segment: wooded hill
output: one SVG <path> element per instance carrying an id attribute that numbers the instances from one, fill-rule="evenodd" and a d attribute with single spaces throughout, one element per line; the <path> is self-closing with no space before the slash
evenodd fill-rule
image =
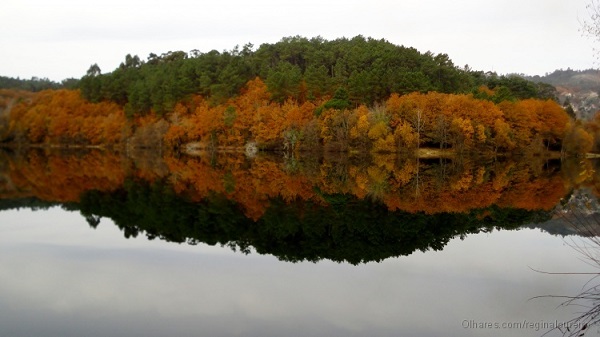
<path id="1" fill-rule="evenodd" d="M 596 113 L 600 108 L 600 71 L 593 69 L 589 69 L 580 71 L 569 69 L 564 70 L 560 69 L 548 74 L 544 76 L 534 76 L 532 77 L 524 76 L 525 79 L 537 82 L 547 83 L 553 86 L 557 89 L 557 96 L 560 103 L 567 109 L 572 108 L 575 115 L 578 119 L 587 120 L 593 118 Z"/>
<path id="2" fill-rule="evenodd" d="M 78 83 L 79 91 L 59 90 L 41 92 L 33 98 L 14 105 L 9 116 L 5 116 L 0 141 L 26 143 L 98 145 L 111 145 L 127 143 L 131 146 L 177 148 L 190 143 L 212 148 L 223 146 L 243 147 L 251 143 L 265 149 L 308 150 L 323 147 L 328 150 L 343 151 L 354 149 L 388 152 L 411 150 L 422 146 L 494 152 L 537 152 L 550 149 L 575 153 L 586 152 L 594 145 L 593 136 L 600 130 L 575 123 L 555 101 L 556 90 L 550 84 L 535 83 L 518 76 L 500 76 L 455 66 L 446 54 L 419 53 L 416 49 L 392 44 L 386 41 L 357 36 L 329 41 L 319 38 L 288 37 L 275 44 L 264 44 L 254 50 L 252 44 L 222 52 L 170 52 L 160 55 L 151 54 L 146 61 L 129 54 L 116 70 L 103 74 L 95 63 Z"/>
<path id="3" fill-rule="evenodd" d="M 546 84 L 527 81 L 518 76 L 506 77 L 455 66 L 447 54 L 421 53 L 413 48 L 398 46 L 384 40 L 377 40 L 360 36 L 349 39 L 344 38 L 328 41 L 319 37 L 310 39 L 297 36 L 285 38 L 274 44 L 263 44 L 254 51 L 251 44 L 229 51 L 219 52 L 215 50 L 205 53 L 194 51 L 187 53 L 182 51 L 170 52 L 159 55 L 151 54 L 145 62 L 137 56 L 127 55 L 124 62 L 112 72 L 103 75 L 98 65 L 92 65 L 79 84 L 83 95 L 90 102 L 111 101 L 124 106 L 129 115 L 144 114 L 151 110 L 159 114 L 171 111 L 177 102 L 192 94 L 197 94 L 210 99 L 215 103 L 221 103 L 237 95 L 247 82 L 257 77 L 263 79 L 273 100 L 280 103 L 289 98 L 300 102 L 334 96 L 336 89 L 343 88 L 347 91 L 349 100 L 355 106 L 362 104 L 371 105 L 385 100 L 393 93 L 404 94 L 415 92 L 470 93 L 483 84 L 493 90 L 502 87 L 501 99 L 554 98 L 554 89 Z"/>

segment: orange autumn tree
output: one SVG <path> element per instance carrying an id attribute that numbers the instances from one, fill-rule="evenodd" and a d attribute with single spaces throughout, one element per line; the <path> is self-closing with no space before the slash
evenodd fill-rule
<path id="1" fill-rule="evenodd" d="M 505 101 L 499 104 L 465 95 L 435 93 L 413 93 L 401 96 L 394 94 L 382 105 L 322 109 L 324 105 L 319 106 L 311 102 L 300 103 L 292 98 L 279 103 L 273 102 L 267 87 L 259 77 L 248 82 L 239 96 L 230 99 L 219 105 L 213 106 L 199 96 L 192 96 L 174 106 L 174 110 L 164 117 L 155 116 L 152 133 L 164 138 L 164 142 L 172 149 L 190 142 L 198 142 L 206 147 L 230 146 L 241 147 L 250 142 L 256 142 L 264 148 L 283 149 L 307 148 L 323 145 L 329 150 L 342 151 L 352 148 L 377 152 L 397 152 L 422 146 L 483 151 L 521 151 L 535 143 L 538 149 L 559 149 L 568 135 L 571 142 L 588 140 L 583 131 L 569 131 L 569 118 L 556 102 L 530 99 L 516 102 Z M 96 145 L 116 144 L 133 135 L 131 128 L 142 131 L 146 126 L 127 121 L 120 106 L 110 103 L 90 103 L 82 99 L 77 90 L 57 90 L 38 93 L 31 100 L 16 105 L 11 109 L 9 129 L 12 138 L 31 143 Z M 584 151 L 588 146 L 569 146 L 570 151 Z"/>
<path id="2" fill-rule="evenodd" d="M 292 101 L 287 101 L 282 107 L 283 112 L 282 135 L 285 147 L 292 151 L 296 149 L 303 136 L 303 131 L 313 118 L 316 106 L 312 102 L 307 101 L 299 105 Z"/>
<path id="3" fill-rule="evenodd" d="M 527 146 L 548 148 L 552 147 L 556 148 L 560 146 L 568 130 L 569 118 L 565 111 L 555 102 L 551 100 L 544 101 L 533 99 L 529 99 L 521 101 L 513 102 L 507 101 L 501 102 L 499 106 L 505 116 L 507 122 L 511 128 L 514 141 L 522 147 Z"/>
<path id="4" fill-rule="evenodd" d="M 322 95 L 323 102 L 306 100 L 311 91 L 305 88 L 285 97 L 278 91 L 276 100 L 263 80 L 258 77 L 247 82 L 238 95 L 218 100 L 192 95 L 181 97 L 179 102 L 172 102 L 172 111 L 155 116 L 152 127 L 163 140 L 154 143 L 176 149 L 194 141 L 194 146 L 216 148 L 220 146 L 240 148 L 254 141 L 262 149 L 326 149 L 332 151 L 360 150 L 381 153 L 410 152 L 419 147 L 436 147 L 479 152 L 509 152 L 513 151 L 537 153 L 544 150 L 559 150 L 568 135 L 571 142 L 586 141 L 590 130 L 586 126 L 584 131 L 569 131 L 569 117 L 555 101 L 530 99 L 515 102 L 507 101 L 497 104 L 483 98 L 498 95 L 482 86 L 474 95 L 415 92 L 403 95 L 393 94 L 384 102 L 356 105 L 360 100 L 349 101 L 343 82 L 332 99 Z M 70 90 L 44 91 L 33 96 L 31 102 L 26 101 L 10 109 L 10 121 L 3 123 L 3 138 L 32 143 L 93 145 L 116 144 L 136 135 L 132 132 L 146 128 L 126 119 L 120 106 L 104 102 L 93 104 L 81 99 L 78 91 Z M 588 146 L 569 146 L 569 152 L 584 151 Z M 0 95 L 0 106 L 7 106 L 7 99 Z"/>
<path id="5" fill-rule="evenodd" d="M 355 147 L 364 149 L 370 147 L 370 139 L 368 135 L 370 127 L 369 116 L 369 109 L 365 105 L 361 105 L 356 109 L 354 110 L 350 118 L 350 134 L 351 145 Z"/>
<path id="6" fill-rule="evenodd" d="M 208 102 L 202 101 L 195 109 L 193 113 L 189 116 L 183 117 L 180 125 L 171 125 L 171 130 L 175 127 L 181 127 L 186 133 L 185 141 L 194 142 L 202 142 L 204 146 L 213 148 L 218 145 L 224 131 L 223 109 L 215 108 L 210 107 Z M 181 131 L 167 131 L 167 135 L 171 132 L 176 132 L 181 134 Z"/>
<path id="7" fill-rule="evenodd" d="M 493 126 L 492 138 L 491 142 L 493 146 L 494 152 L 498 152 L 499 149 L 509 151 L 513 150 L 517 145 L 513 138 L 511 134 L 511 128 L 509 124 L 502 118 L 495 118 Z"/>
<path id="8" fill-rule="evenodd" d="M 234 146 L 239 147 L 243 146 L 249 141 L 257 141 L 264 144 L 281 142 L 285 119 L 284 112 L 279 104 L 270 102 L 270 96 L 264 83 L 261 79 L 257 78 L 248 82 L 240 96 L 231 99 L 220 105 L 212 106 L 206 101 L 202 99 L 196 99 L 194 110 L 191 114 L 181 117 L 179 113 L 176 122 L 172 123 L 170 128 L 167 132 L 165 140 L 168 144 L 174 145 L 189 142 L 200 142 L 205 147 L 215 148 L 219 146 Z"/>
<path id="9" fill-rule="evenodd" d="M 386 101 L 386 107 L 391 116 L 391 123 L 398 142 L 407 146 L 416 137 L 416 146 L 423 145 L 429 146 L 436 145 L 443 149 L 447 143 L 454 148 L 470 148 L 512 151 L 518 146 L 522 149 L 536 142 L 544 143 L 546 149 L 559 147 L 567 133 L 569 118 L 565 111 L 554 101 L 530 99 L 516 102 L 505 101 L 497 105 L 492 102 L 475 98 L 471 95 L 446 94 L 431 92 L 426 94 L 414 93 L 402 96 L 394 94 Z"/>
<path id="10" fill-rule="evenodd" d="M 0 89 L 0 141 L 4 141 L 12 137 L 9 132 L 11 125 L 11 116 L 14 105 L 15 106 L 20 102 L 26 101 L 24 102 L 30 101 L 35 94 L 30 92 L 20 90 L 4 89 Z"/>
<path id="11" fill-rule="evenodd" d="M 261 147 L 271 147 L 281 140 L 283 130 L 284 118 L 284 112 L 278 104 L 270 104 L 257 107 L 254 113 L 254 124 L 251 128 L 253 139 L 260 144 Z"/>
<path id="12" fill-rule="evenodd" d="M 577 121 L 578 122 L 569 122 L 567 126 L 567 130 L 563 142 L 563 151 L 568 154 L 578 154 L 587 153 L 592 151 L 594 147 L 594 135 L 590 131 L 586 130 L 585 126 L 581 122 Z"/>
<path id="13" fill-rule="evenodd" d="M 507 101 L 498 104 L 466 94 L 422 93 L 417 92 L 404 95 L 392 94 L 384 104 L 369 107 L 362 105 L 354 107 L 328 105 L 331 100 L 317 104 L 307 101 L 300 103 L 293 98 L 288 98 L 280 103 L 272 101 L 267 85 L 258 77 L 247 83 L 240 95 L 216 106 L 212 106 L 201 98 L 185 113 L 173 112 L 169 118 L 171 126 L 165 137 L 166 143 L 173 147 L 181 146 L 187 142 L 199 142 L 207 147 L 230 146 L 240 148 L 251 142 L 256 142 L 259 147 L 265 149 L 311 149 L 324 147 L 327 151 L 346 151 L 350 149 L 368 150 L 380 153 L 411 151 L 419 147 L 438 147 L 442 149 L 449 147 L 459 151 L 496 152 L 525 151 L 536 147 L 531 144 L 544 144 L 546 150 L 559 148 L 567 134 L 569 118 L 556 102 L 531 99 L 513 102 Z M 582 132 L 577 132 L 578 139 L 582 139 Z"/>
<path id="14" fill-rule="evenodd" d="M 384 153 L 396 152 L 396 140 L 394 137 L 394 131 L 390 125 L 391 117 L 385 108 L 386 107 L 376 106 L 369 111 L 368 119 L 371 126 L 367 134 L 370 139 L 373 143 L 372 150 L 374 152 L 386 152 Z"/>
<path id="15" fill-rule="evenodd" d="M 31 101 L 18 104 L 12 109 L 10 117 L 12 127 L 9 131 L 14 138 L 25 140 L 31 143 L 46 143 L 104 145 L 116 144 L 123 140 L 123 130 L 126 126 L 126 119 L 121 107 L 113 103 L 91 103 L 83 99 L 78 90 L 48 90 L 35 94 Z"/>
<path id="16" fill-rule="evenodd" d="M 515 103 L 522 107 L 532 118 L 530 127 L 532 132 L 540 137 L 545 144 L 547 148 L 560 142 L 565 136 L 569 119 L 563 108 L 559 106 L 556 102 L 549 100 L 544 101 L 533 99 L 528 99 Z"/>
<path id="17" fill-rule="evenodd" d="M 230 124 L 233 129 L 229 143 L 234 145 L 243 146 L 253 138 L 251 129 L 257 121 L 256 116 L 259 109 L 271 106 L 270 100 L 271 96 L 266 85 L 261 79 L 257 77 L 246 84 L 242 91 L 240 96 L 228 102 L 225 114 L 226 124 Z M 270 122 L 278 126 L 281 122 L 277 120 L 277 111 L 270 111 L 265 114 L 267 114 Z"/>
<path id="18" fill-rule="evenodd" d="M 386 101 L 386 108 L 391 117 L 392 125 L 396 127 L 404 125 L 404 133 L 412 133 L 416 139 L 413 143 L 419 148 L 423 142 L 423 134 L 426 126 L 431 123 L 431 119 L 428 113 L 430 109 L 426 109 L 424 96 L 418 93 L 412 93 L 407 95 L 401 96 L 397 94 L 392 94 L 390 98 Z"/>
<path id="19" fill-rule="evenodd" d="M 467 140 L 469 144 L 463 144 L 467 146 L 474 146 L 481 148 L 492 146 L 493 140 L 491 137 L 495 130 L 495 124 L 496 120 L 502 121 L 503 117 L 502 113 L 496 105 L 489 101 L 476 99 L 471 95 L 463 95 L 445 94 L 444 104 L 441 112 L 451 124 L 460 125 L 458 133 L 454 136 Z M 437 133 L 441 132 L 437 129 Z"/>

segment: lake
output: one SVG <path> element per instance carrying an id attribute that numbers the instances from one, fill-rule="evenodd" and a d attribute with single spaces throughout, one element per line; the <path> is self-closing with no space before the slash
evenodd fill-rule
<path id="1" fill-rule="evenodd" d="M 156 153 L 118 154 L 95 151 L 59 152 L 38 151 L 2 153 L 0 164 L 0 336 L 366 336 L 540 336 L 556 325 L 572 320 L 583 308 L 561 305 L 566 299 L 545 296 L 574 296 L 596 284 L 591 275 L 553 275 L 542 272 L 598 272 L 598 266 L 590 263 L 577 247 L 588 244 L 593 254 L 596 241 L 567 215 L 557 218 L 551 210 L 566 198 L 573 207 L 595 208 L 596 163 L 576 161 L 496 159 L 426 160 L 390 157 L 351 157 L 285 158 L 276 155 L 248 158 L 238 154 L 171 157 Z M 548 335 L 563 335 L 557 330 Z"/>

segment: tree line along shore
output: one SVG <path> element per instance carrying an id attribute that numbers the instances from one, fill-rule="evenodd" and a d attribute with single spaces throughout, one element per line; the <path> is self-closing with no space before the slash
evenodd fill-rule
<path id="1" fill-rule="evenodd" d="M 360 37 L 328 41 L 321 38 L 290 37 L 273 44 L 264 44 L 255 49 L 251 44 L 221 52 L 170 52 L 160 55 L 151 54 L 144 62 L 137 56 L 128 55 L 117 69 L 103 74 L 95 63 L 80 80 L 70 79 L 44 90 L 44 85 L 34 86 L 39 92 L 17 90 L 14 81 L 0 81 L 13 89 L 0 89 L 0 142 L 7 144 L 32 144 L 46 146 L 160 147 L 166 149 L 178 150 L 190 145 L 206 149 L 250 147 L 263 150 L 304 151 L 356 151 L 413 153 L 418 149 L 429 148 L 452 153 L 513 153 L 540 154 L 552 151 L 575 155 L 598 150 L 599 118 L 584 122 L 574 119 L 570 109 L 561 106 L 551 85 L 529 81 L 517 76 L 501 76 L 454 65 L 447 55 L 426 53 L 380 40 Z"/>

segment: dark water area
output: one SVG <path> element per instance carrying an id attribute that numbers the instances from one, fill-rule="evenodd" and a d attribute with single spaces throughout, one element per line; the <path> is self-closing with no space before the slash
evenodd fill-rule
<path id="1" fill-rule="evenodd" d="M 563 161 L 538 158 L 518 159 L 419 159 L 390 156 L 352 156 L 286 157 L 279 155 L 212 154 L 167 156 L 157 153 L 113 153 L 97 151 L 36 151 L 0 153 L 0 335 L 13 336 L 389 336 L 540 336 L 557 325 L 570 323 L 572 332 L 583 326 L 582 320 L 573 321 L 582 307 L 561 306 L 565 299 L 549 296 L 579 294 L 593 275 L 553 275 L 542 272 L 596 272 L 598 266 L 593 264 L 595 223 L 583 223 L 596 208 L 597 164 L 584 160 Z M 597 327 L 586 327 L 589 336 L 596 334 Z M 547 335 L 562 336 L 556 329 Z M 556 212 L 557 204 L 567 212 Z"/>

